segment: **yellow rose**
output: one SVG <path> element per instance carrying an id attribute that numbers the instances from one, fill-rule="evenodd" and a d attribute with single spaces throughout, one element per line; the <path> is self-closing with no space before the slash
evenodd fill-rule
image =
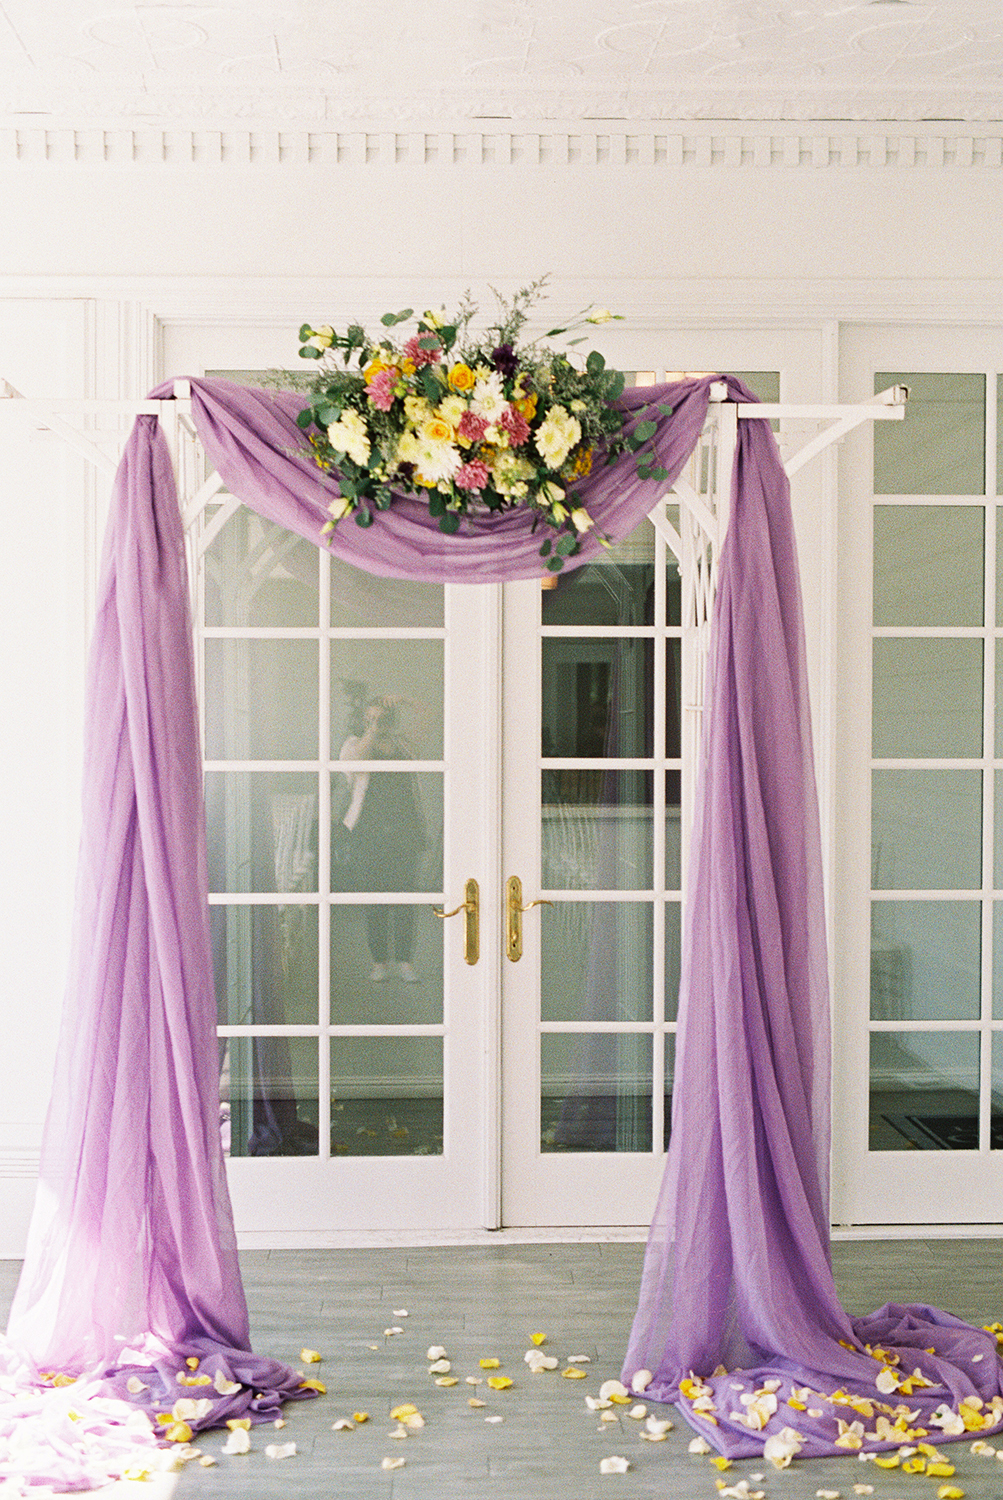
<path id="1" fill-rule="evenodd" d="M 459 362 L 450 368 L 448 375 L 449 384 L 455 391 L 466 392 L 472 390 L 475 383 L 475 374 L 465 363 Z"/>
<path id="2" fill-rule="evenodd" d="M 371 381 L 375 376 L 385 370 L 393 367 L 377 355 L 364 367 L 362 372 L 367 381 Z"/>
<path id="3" fill-rule="evenodd" d="M 438 416 L 434 416 L 424 423 L 422 429 L 422 436 L 432 442 L 446 443 L 452 441 L 453 431 L 451 424 Z"/>
<path id="4" fill-rule="evenodd" d="M 538 398 L 535 393 L 530 396 L 515 400 L 512 404 L 527 422 L 531 422 L 536 415 Z"/>

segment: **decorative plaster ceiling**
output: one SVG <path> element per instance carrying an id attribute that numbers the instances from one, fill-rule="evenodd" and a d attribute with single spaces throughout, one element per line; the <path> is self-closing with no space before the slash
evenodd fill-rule
<path id="1" fill-rule="evenodd" d="M 9 124 L 285 123 L 321 129 L 352 120 L 391 129 L 411 121 L 740 119 L 995 120 L 1003 116 L 1003 4 L 998 0 L 664 0 L 232 0 L 232 4 L 197 1 L 0 0 L 0 115 Z"/>

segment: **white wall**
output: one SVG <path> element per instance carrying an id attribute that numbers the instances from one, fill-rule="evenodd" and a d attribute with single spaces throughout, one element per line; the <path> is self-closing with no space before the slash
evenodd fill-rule
<path id="1" fill-rule="evenodd" d="M 833 398 L 837 388 L 834 327 L 839 320 L 1001 320 L 999 138 L 963 143 L 932 129 L 868 156 L 890 164 L 866 165 L 864 139 L 773 126 L 771 135 L 730 136 L 731 126 L 689 127 L 677 154 L 667 127 L 629 137 L 556 136 L 541 122 L 525 164 L 512 141 L 489 151 L 481 137 L 447 137 L 423 164 L 392 164 L 384 136 L 369 166 L 355 136 L 343 162 L 328 141 L 310 165 L 308 138 L 293 140 L 288 162 L 200 165 L 150 162 L 148 144 L 120 161 L 36 160 L 0 169 L 0 373 L 29 394 L 140 394 L 160 373 L 157 354 L 163 329 L 207 322 L 224 325 L 288 320 L 291 356 L 299 321 L 368 316 L 397 301 L 447 301 L 468 286 L 487 304 L 489 283 L 510 289 L 550 270 L 555 314 L 595 300 L 626 313 L 613 342 L 629 346 L 632 331 L 664 330 L 668 358 L 672 328 L 793 326 L 814 331 L 822 349 L 819 396 Z M 3 1047 L 0 1051 L 0 1254 L 16 1253 L 21 1243 L 50 1074 L 67 951 L 79 786 L 85 598 L 92 514 L 100 507 L 101 487 L 88 489 L 80 462 L 7 418 L 0 423 L 0 500 L 7 565 L 0 610 L 5 646 L 0 669 L 0 808 Z"/>

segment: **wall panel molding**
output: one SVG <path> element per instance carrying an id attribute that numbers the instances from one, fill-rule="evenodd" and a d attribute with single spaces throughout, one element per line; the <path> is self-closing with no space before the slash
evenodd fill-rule
<path id="1" fill-rule="evenodd" d="M 376 130 L 93 128 L 80 129 L 32 127 L 0 129 L 0 166 L 77 165 L 223 167 L 399 166 L 554 167 L 848 168 L 999 168 L 1003 163 L 1003 128 L 999 123 L 878 128 L 871 122 L 854 125 L 755 123 L 741 130 L 732 122 L 690 122 L 678 125 L 584 131 L 578 125 L 567 128 L 392 131 Z"/>

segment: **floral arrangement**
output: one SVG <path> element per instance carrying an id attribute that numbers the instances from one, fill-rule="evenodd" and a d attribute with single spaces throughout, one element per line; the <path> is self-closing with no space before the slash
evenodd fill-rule
<path id="1" fill-rule="evenodd" d="M 574 481 L 590 473 L 594 463 L 640 447 L 655 431 L 655 423 L 643 423 L 628 435 L 623 431 L 626 415 L 613 404 L 624 390 L 624 375 L 607 367 L 601 352 L 591 351 L 579 364 L 537 341 L 519 345 L 519 335 L 545 283 L 545 277 L 500 303 L 497 318 L 479 338 L 470 331 L 477 309 L 467 295 L 452 318 L 443 309 L 425 312 L 404 341 L 391 332 L 414 317 L 412 308 L 382 316 L 383 336 L 373 340 L 358 324 L 339 334 L 330 326 L 300 328 L 300 356 L 323 363 L 307 384 L 312 399 L 297 417 L 320 467 L 337 474 L 339 494 L 330 504 L 325 534 L 349 514 L 364 528 L 400 494 L 425 496 L 442 532 L 455 534 L 465 513 L 486 507 L 490 512 L 529 506 L 550 532 L 539 549 L 549 571 L 559 571 L 594 522 L 573 494 Z M 566 326 L 549 330 L 544 339 L 617 317 L 605 309 L 587 308 Z M 659 478 L 651 452 L 639 460 L 639 472 Z M 585 341 L 581 337 L 568 340 L 569 349 Z"/>

